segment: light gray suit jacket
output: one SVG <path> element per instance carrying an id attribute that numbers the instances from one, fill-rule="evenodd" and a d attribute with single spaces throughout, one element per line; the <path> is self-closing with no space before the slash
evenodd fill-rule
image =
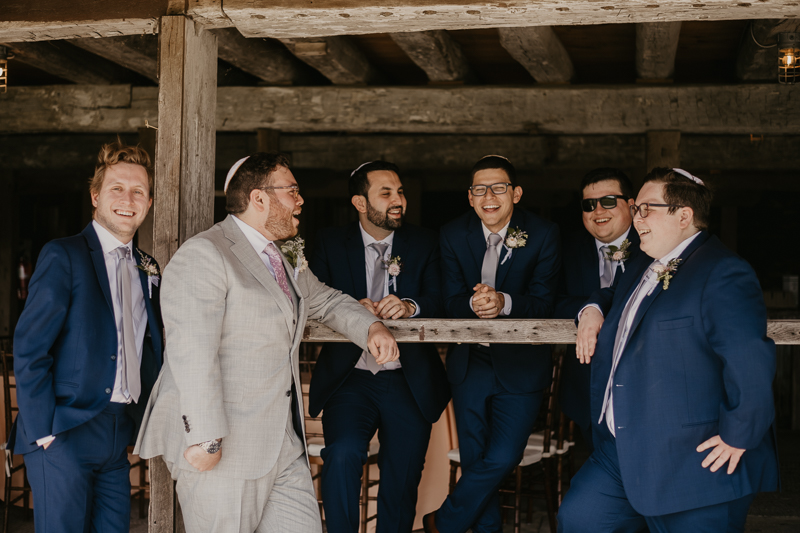
<path id="1" fill-rule="evenodd" d="M 362 348 L 366 348 L 369 326 L 377 319 L 354 299 L 323 284 L 307 269 L 294 280 L 292 267 L 284 257 L 284 263 L 293 292 L 293 306 L 234 220 L 230 217 L 190 239 L 180 247 L 164 271 L 161 292 L 161 303 L 166 335 L 165 363 L 148 403 L 135 452 L 144 458 L 163 455 L 175 478 L 175 467 L 194 471 L 182 455 L 190 445 L 222 437 L 222 458 L 213 471 L 220 476 L 243 479 L 257 479 L 267 474 L 276 463 L 287 425 L 291 404 L 290 386 L 295 385 L 302 414 L 303 410 L 298 361 L 298 350 L 307 319 L 317 319 L 344 335 Z"/>

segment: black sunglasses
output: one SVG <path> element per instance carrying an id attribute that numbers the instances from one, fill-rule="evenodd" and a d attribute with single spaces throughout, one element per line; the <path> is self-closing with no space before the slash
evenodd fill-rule
<path id="1" fill-rule="evenodd" d="M 624 195 L 609 195 L 599 198 L 589 198 L 581 200 L 581 207 L 584 212 L 592 212 L 596 209 L 598 202 L 602 208 L 609 210 L 614 209 L 617 205 L 617 199 L 622 199 L 625 201 L 629 200 L 629 197 Z"/>

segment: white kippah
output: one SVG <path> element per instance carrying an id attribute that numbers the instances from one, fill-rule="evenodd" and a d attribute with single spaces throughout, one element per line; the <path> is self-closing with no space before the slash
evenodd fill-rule
<path id="1" fill-rule="evenodd" d="M 363 167 L 366 165 L 367 165 L 374 162 L 375 161 L 370 161 L 363 163 L 356 168 L 356 169 L 352 171 L 350 175 L 351 177 Z"/>
<path id="2" fill-rule="evenodd" d="M 223 190 L 226 193 L 230 182 L 236 172 L 239 168 L 250 156 L 246 156 L 235 163 L 234 164 L 229 171 L 226 177 Z"/>
<path id="3" fill-rule="evenodd" d="M 704 182 L 702 180 L 688 172 L 682 169 L 676 168 L 672 168 L 673 171 L 678 173 L 702 186 L 704 186 Z"/>
<path id="4" fill-rule="evenodd" d="M 506 157 L 501 155 L 493 154 L 489 154 L 491 155 L 486 155 L 482 157 L 479 161 L 490 157 L 495 157 L 503 159 L 510 163 L 510 160 Z"/>

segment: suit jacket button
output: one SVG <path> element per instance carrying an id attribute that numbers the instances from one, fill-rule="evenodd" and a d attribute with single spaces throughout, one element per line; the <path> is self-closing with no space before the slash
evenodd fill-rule
<path id="1" fill-rule="evenodd" d="M 111 355 L 111 359 L 112 361 L 116 360 L 116 355 Z"/>
<path id="2" fill-rule="evenodd" d="M 112 390 L 111 388 L 106 388 L 105 391 L 106 394 L 111 394 Z"/>
<path id="3" fill-rule="evenodd" d="M 286 396 L 289 397 L 291 396 L 291 390 L 289 390 L 286 392 Z"/>

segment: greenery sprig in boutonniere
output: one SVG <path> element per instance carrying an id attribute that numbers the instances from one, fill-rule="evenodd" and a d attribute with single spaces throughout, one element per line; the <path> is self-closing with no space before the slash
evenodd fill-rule
<path id="1" fill-rule="evenodd" d="M 513 249 L 524 247 L 526 245 L 528 236 L 526 232 L 517 227 L 518 228 L 508 228 L 507 235 L 504 244 L 508 251 L 508 252 L 501 263 L 502 265 L 512 254 Z"/>
<path id="2" fill-rule="evenodd" d="M 674 259 L 670 260 L 666 266 L 661 264 L 653 266 L 652 270 L 658 275 L 657 279 L 658 283 L 663 281 L 663 290 L 667 290 L 670 282 L 679 265 L 682 260 L 679 257 Z"/>
<path id="3" fill-rule="evenodd" d="M 287 258 L 294 269 L 294 279 L 298 280 L 298 275 L 306 270 L 308 266 L 308 262 L 304 254 L 304 239 L 297 237 L 296 238 L 288 241 L 281 245 L 281 251 Z"/>
<path id="4" fill-rule="evenodd" d="M 630 255 L 629 247 L 630 245 L 630 241 L 626 239 L 621 242 L 619 247 L 613 245 L 609 245 L 609 250 L 606 254 L 607 260 L 619 262 L 623 272 L 624 272 L 624 262 L 629 259 Z"/>
<path id="5" fill-rule="evenodd" d="M 148 277 L 148 283 L 149 297 L 152 298 L 152 286 L 158 286 L 160 281 L 160 272 L 157 265 L 153 261 L 151 257 L 145 254 L 137 248 L 136 250 L 140 257 L 140 261 L 137 265 L 137 268 L 145 272 Z"/>
<path id="6" fill-rule="evenodd" d="M 400 256 L 395 256 L 383 261 L 388 271 L 389 276 L 391 277 L 390 282 L 394 287 L 394 291 L 397 292 L 397 277 L 402 271 L 402 262 Z"/>

